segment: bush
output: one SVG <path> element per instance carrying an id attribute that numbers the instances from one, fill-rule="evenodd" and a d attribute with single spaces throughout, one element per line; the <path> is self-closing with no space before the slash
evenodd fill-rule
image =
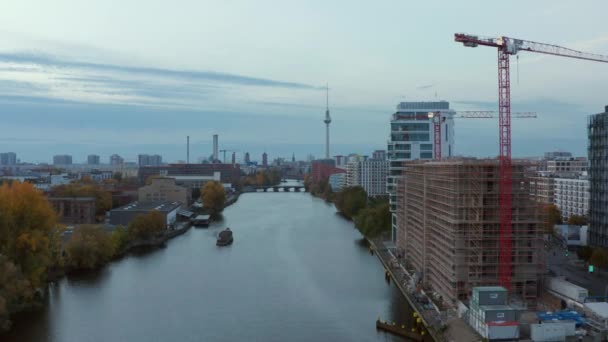
<path id="1" fill-rule="evenodd" d="M 128 225 L 128 237 L 130 240 L 139 239 L 148 239 L 154 235 L 165 230 L 166 228 L 166 224 L 164 216 L 157 210 L 154 210 L 146 214 L 137 215 L 132 222 Z"/>

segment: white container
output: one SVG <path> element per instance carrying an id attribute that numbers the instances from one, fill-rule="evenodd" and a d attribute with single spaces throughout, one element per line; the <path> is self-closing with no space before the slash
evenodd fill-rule
<path id="1" fill-rule="evenodd" d="M 582 304 L 587 296 L 588 298 L 588 290 L 584 288 L 569 282 L 561 278 L 553 277 L 548 279 L 547 286 L 548 289 L 558 294 L 573 300 Z"/>

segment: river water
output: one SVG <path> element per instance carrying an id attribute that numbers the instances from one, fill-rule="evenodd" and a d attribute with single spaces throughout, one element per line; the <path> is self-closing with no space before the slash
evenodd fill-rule
<path id="1" fill-rule="evenodd" d="M 402 322 L 411 318 L 411 310 L 397 289 L 385 282 L 383 268 L 375 256 L 371 255 L 351 223 L 337 215 L 333 206 L 307 193 L 251 193 L 242 195 L 236 203 L 225 210 L 223 222 L 216 222 L 208 229 L 194 228 L 169 242 L 166 248 L 139 255 L 132 255 L 111 264 L 94 274 L 66 277 L 51 287 L 46 307 L 40 311 L 20 316 L 10 336 L 0 336 L 0 340 L 25 342 L 148 341 L 396 341 L 400 339 L 375 330 L 375 321 L 378 317 Z M 215 247 L 216 234 L 227 225 L 234 231 L 235 243 L 227 247 Z"/>

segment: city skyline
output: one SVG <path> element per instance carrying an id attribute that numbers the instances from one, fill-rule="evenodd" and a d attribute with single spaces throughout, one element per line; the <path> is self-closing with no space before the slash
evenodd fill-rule
<path id="1" fill-rule="evenodd" d="M 116 146 L 136 146 L 124 154 L 152 153 L 161 145 L 168 160 L 182 160 L 182 136 L 221 134 L 226 148 L 241 149 L 250 144 L 265 146 L 254 151 L 323 155 L 324 129 L 318 118 L 324 117 L 324 82 L 332 83 L 332 155 L 355 150 L 383 148 L 388 135 L 385 123 L 398 102 L 443 99 L 451 102 L 455 110 L 496 109 L 495 52 L 466 50 L 453 41 L 453 33 L 462 31 L 486 35 L 499 35 L 548 42 L 596 53 L 608 52 L 608 35 L 594 27 L 608 5 L 598 1 L 581 4 L 555 4 L 547 1 L 516 4 L 497 12 L 485 3 L 447 4 L 358 3 L 345 17 L 340 4 L 291 4 L 289 9 L 263 2 L 253 7 L 243 3 L 239 11 L 227 4 L 201 4 L 185 1 L 184 6 L 147 8 L 147 17 L 137 17 L 138 7 L 126 3 L 108 23 L 97 25 L 101 13 L 114 13 L 117 9 L 102 2 L 93 3 L 76 18 L 64 15 L 75 3 L 39 4 L 35 14 L 26 2 L 0 4 L 0 11 L 14 14 L 0 25 L 0 103 L 9 117 L 0 143 L 31 161 L 46 159 L 35 146 L 43 142 L 56 153 L 87 154 L 82 145 L 100 146 L 99 154 L 112 154 Z M 512 61 L 513 110 L 538 111 L 538 120 L 513 124 L 513 156 L 538 155 L 546 150 L 567 149 L 580 156 L 586 149 L 585 126 L 587 117 L 604 107 L 601 80 L 608 76 L 608 69 L 601 65 L 521 53 L 519 62 Z M 460 122 L 455 126 L 456 154 L 484 157 L 497 155 L 495 121 Z M 219 19 L 227 15 L 244 24 L 230 28 Z M 168 24 L 160 32 L 147 30 L 161 19 Z M 382 18 L 373 25 L 358 25 L 372 15 Z M 207 41 L 204 48 L 182 42 L 194 39 Z M 505 25 L 502 17 L 519 17 L 517 25 Z M 252 28 L 250 41 L 243 41 L 243 27 Z M 407 11 L 425 14 L 399 21 Z M 572 27 L 564 28 L 559 18 L 567 18 Z M 571 12 L 585 13 L 584 18 L 571 18 Z M 125 32 L 119 28 L 128 23 L 131 29 Z M 432 18 L 438 25 L 424 25 Z M 473 10 L 484 8 L 483 17 Z M 130 25 L 136 16 L 140 25 Z M 179 23 L 180 31 L 169 23 Z M 81 25 L 87 30 L 71 30 Z M 179 10 L 188 7 L 191 14 Z M 537 28 L 539 20 L 547 24 Z M 171 39 L 182 34 L 183 40 Z M 285 152 L 279 149 L 290 143 Z"/>

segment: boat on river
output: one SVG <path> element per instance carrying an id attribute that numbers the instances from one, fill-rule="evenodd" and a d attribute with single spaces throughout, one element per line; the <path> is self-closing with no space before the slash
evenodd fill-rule
<path id="1" fill-rule="evenodd" d="M 233 234 L 229 227 L 219 233 L 218 236 L 216 244 L 218 246 L 226 246 L 232 244 L 233 240 Z"/>

